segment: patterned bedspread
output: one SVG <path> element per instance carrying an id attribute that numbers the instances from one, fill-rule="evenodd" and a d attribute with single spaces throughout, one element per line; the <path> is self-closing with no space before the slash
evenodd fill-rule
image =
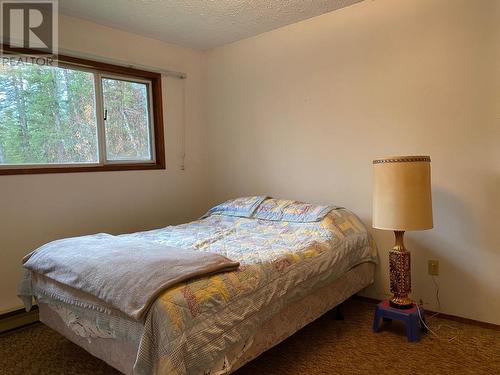
<path id="1" fill-rule="evenodd" d="M 129 237 L 145 239 L 177 247 L 198 249 L 218 253 L 241 263 L 239 270 L 204 278 L 181 284 L 164 292 L 153 305 L 141 330 L 138 354 L 134 369 L 136 374 L 213 374 L 214 364 L 220 364 L 219 369 L 221 374 L 227 371 L 251 342 L 257 328 L 288 303 L 303 296 L 321 285 L 334 280 L 358 264 L 365 262 L 376 262 L 376 247 L 371 237 L 359 219 L 348 210 L 339 208 L 330 211 L 321 221 L 304 223 L 296 222 L 264 220 L 215 214 L 191 223 L 155 230 L 125 235 Z M 125 329 L 107 326 L 104 319 L 100 319 L 101 328 L 114 338 L 130 340 L 132 335 Z"/>
<path id="2" fill-rule="evenodd" d="M 332 210 L 321 222 L 301 223 L 261 220 L 215 215 L 193 223 L 132 235 L 181 247 L 190 247 L 216 252 L 241 263 L 239 271 L 214 276 L 182 285 L 166 292 L 155 304 L 149 314 L 136 365 L 137 374 L 148 374 L 152 368 L 161 374 L 206 373 L 213 363 L 224 361 L 228 369 L 243 348 L 231 346 L 246 340 L 250 344 L 255 328 L 295 298 L 299 298 L 324 282 L 331 281 L 360 263 L 376 260 L 376 248 L 364 226 L 354 214 L 344 209 Z"/>

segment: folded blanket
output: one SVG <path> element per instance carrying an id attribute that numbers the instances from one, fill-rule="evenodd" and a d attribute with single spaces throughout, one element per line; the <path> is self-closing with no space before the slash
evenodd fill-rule
<path id="1" fill-rule="evenodd" d="M 128 237 L 119 237 L 106 234 L 93 235 L 59 240 L 48 243 L 29 254 L 23 259 L 24 267 L 29 270 L 43 275 L 63 284 L 96 297 L 110 306 L 119 310 L 134 320 L 142 320 L 150 306 L 161 292 L 168 288 L 187 280 L 216 273 L 238 269 L 239 263 L 230 260 L 219 254 L 171 247 L 154 242 Z"/>

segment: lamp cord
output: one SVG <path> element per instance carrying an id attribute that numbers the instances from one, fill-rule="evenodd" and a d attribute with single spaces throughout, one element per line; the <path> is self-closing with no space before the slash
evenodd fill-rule
<path id="1" fill-rule="evenodd" d="M 433 335 L 439 340 L 447 341 L 449 343 L 459 338 L 460 329 L 446 324 L 439 324 L 435 330 L 431 329 L 427 323 L 424 320 L 422 316 L 421 309 L 424 306 L 421 306 L 417 303 L 415 303 L 421 324 Z M 436 289 L 436 300 L 438 307 L 438 311 L 428 318 L 430 319 L 434 318 L 440 314 L 441 310 L 441 305 L 439 291 L 440 291 L 439 286 L 434 276 L 431 276 Z M 448 328 L 454 331 L 454 335 L 450 338 L 446 338 L 442 337 L 437 333 L 442 327 Z"/>
<path id="2" fill-rule="evenodd" d="M 436 299 L 438 307 L 438 310 L 437 315 L 441 310 L 440 294 L 440 289 L 438 284 L 434 275 L 431 276 L 436 289 Z"/>

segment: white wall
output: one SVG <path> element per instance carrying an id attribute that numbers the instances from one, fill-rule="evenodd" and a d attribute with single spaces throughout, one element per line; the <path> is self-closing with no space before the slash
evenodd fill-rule
<path id="1" fill-rule="evenodd" d="M 168 69 L 183 71 L 188 74 L 188 80 L 182 81 L 172 78 L 163 78 L 164 116 L 167 170 L 79 173 L 14 176 L 0 176 L 0 313 L 21 307 L 16 295 L 16 287 L 21 275 L 21 258 L 31 250 L 53 239 L 97 232 L 121 233 L 154 228 L 193 219 L 201 215 L 206 208 L 207 166 L 206 128 L 202 118 L 202 107 L 203 57 L 201 53 L 68 17 L 60 17 L 60 47 L 106 57 Z M 182 111 L 182 91 L 186 84 L 186 144 L 187 148 L 186 171 L 179 171 Z"/>
<path id="2" fill-rule="evenodd" d="M 432 158 L 435 229 L 429 231 L 408 233 L 407 244 L 413 255 L 413 298 L 423 299 L 427 307 L 436 310 L 435 288 L 426 268 L 428 259 L 440 259 L 439 285 L 443 312 L 500 324 L 500 70 L 499 0 L 378 0 L 363 2 L 350 7 L 210 51 L 207 55 L 206 113 L 209 129 L 212 202 L 243 194 L 262 194 L 343 205 L 358 213 L 369 227 L 371 223 L 371 161 L 374 157 L 396 154 L 429 154 Z M 387 250 L 394 243 L 391 232 L 373 231 L 380 248 L 381 263 L 375 284 L 365 294 L 382 299 L 388 292 Z"/>
<path id="3" fill-rule="evenodd" d="M 443 312 L 500 324 L 500 193 L 500 57 L 499 2 L 495 0 L 368 0 L 356 5 L 201 54 L 201 53 L 68 17 L 61 17 L 60 47 L 188 73 L 187 81 L 165 78 L 164 83 L 167 170 L 11 176 L 0 176 L 0 313 L 20 307 L 15 291 L 21 273 L 20 260 L 25 253 L 54 238 L 99 232 L 123 233 L 178 223 L 198 217 L 211 203 L 243 194 L 263 194 L 343 205 L 352 209 L 370 226 L 371 216 L 371 158 L 391 154 L 428 154 L 432 155 L 435 230 L 407 234 L 407 246 L 412 250 L 414 299 L 422 298 L 428 307 L 437 310 L 434 285 L 426 272 L 427 259 L 440 259 L 441 273 L 439 280 Z M 387 252 L 393 241 L 391 233 L 373 231 L 382 253 L 376 284 L 365 293 L 382 299 L 388 291 Z M 187 90 L 187 170 L 180 172 L 181 96 L 184 82 Z"/>

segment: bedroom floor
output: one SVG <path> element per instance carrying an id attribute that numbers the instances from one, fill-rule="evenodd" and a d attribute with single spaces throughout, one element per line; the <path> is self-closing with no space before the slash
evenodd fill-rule
<path id="1" fill-rule="evenodd" d="M 343 305 L 345 320 L 337 321 L 327 314 L 309 325 L 276 347 L 265 353 L 238 371 L 236 375 L 271 374 L 282 375 L 301 374 L 367 374 L 371 373 L 390 374 L 496 374 L 500 373 L 500 331 L 455 322 L 435 317 L 429 320 L 430 329 L 437 330 L 441 338 L 435 338 L 430 335 L 424 336 L 419 344 L 407 343 L 402 327 L 396 325 L 391 331 L 385 330 L 378 334 L 372 334 L 371 327 L 374 305 L 360 299 L 351 299 Z M 93 375 L 119 373 L 42 324 L 37 324 L 21 330 L 0 336 L 0 375 L 52 374 Z"/>

